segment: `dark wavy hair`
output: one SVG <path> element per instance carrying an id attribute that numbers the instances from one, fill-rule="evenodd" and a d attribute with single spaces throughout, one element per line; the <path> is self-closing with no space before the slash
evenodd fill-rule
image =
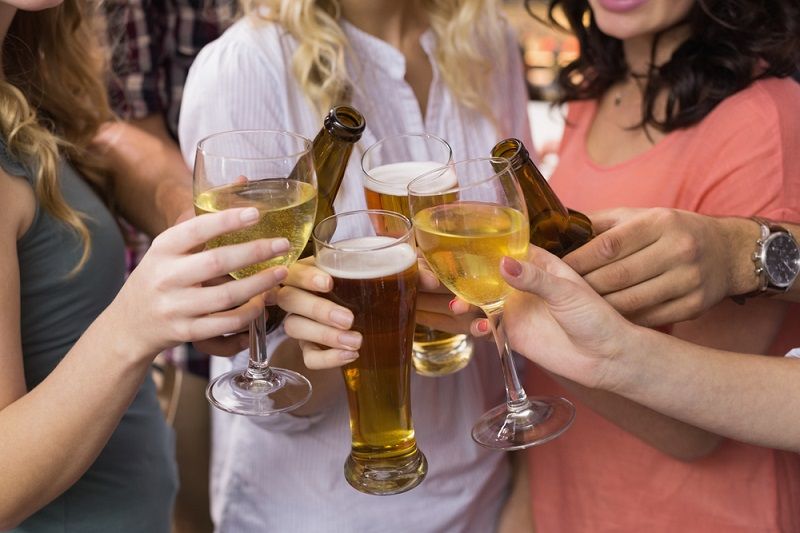
<path id="1" fill-rule="evenodd" d="M 800 67 L 800 2 L 796 0 L 697 0 L 686 17 L 677 24 L 688 24 L 691 36 L 678 47 L 667 62 L 660 66 L 651 66 L 644 87 L 642 127 L 652 127 L 664 132 L 692 126 L 700 121 L 727 97 L 747 87 L 755 80 L 770 77 L 786 77 L 796 73 Z M 560 101 L 598 98 L 613 84 L 623 80 L 630 74 L 625 60 L 621 41 L 604 34 L 597 25 L 587 0 L 550 0 L 548 14 L 551 23 L 561 28 L 554 15 L 559 7 L 567 18 L 567 30 L 575 34 L 580 44 L 580 56 L 559 72 Z M 667 95 L 666 110 L 662 121 L 654 112 L 657 96 L 665 91 Z M 659 39 L 670 27 L 655 35 L 651 58 L 655 57 Z"/>

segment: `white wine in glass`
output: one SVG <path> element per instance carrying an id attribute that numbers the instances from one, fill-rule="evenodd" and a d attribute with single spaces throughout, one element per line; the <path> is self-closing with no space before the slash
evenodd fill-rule
<path id="1" fill-rule="evenodd" d="M 519 380 L 503 325 L 503 308 L 507 295 L 513 290 L 502 277 L 500 270 L 501 259 L 506 256 L 523 261 L 528 248 L 529 228 L 526 207 L 519 185 L 511 172 L 507 159 L 481 158 L 453 163 L 419 177 L 408 185 L 409 201 L 419 249 L 440 281 L 460 298 L 481 308 L 487 315 L 498 350 L 506 387 L 507 402 L 486 412 L 473 427 L 472 436 L 477 443 L 490 448 L 508 450 L 524 449 L 554 439 L 570 426 L 574 418 L 574 406 L 564 398 L 546 397 L 528 397 Z M 455 175 L 456 187 L 441 192 L 435 185 L 446 172 Z"/>
<path id="2" fill-rule="evenodd" d="M 290 250 L 285 254 L 231 273 L 235 279 L 246 277 L 270 267 L 280 265 L 288 266 L 295 262 L 309 239 L 316 212 L 317 197 L 316 178 L 309 139 L 287 132 L 260 130 L 223 132 L 206 138 L 198 144 L 194 173 L 194 204 L 197 215 L 216 212 L 231 208 L 256 207 L 261 215 L 256 225 L 212 239 L 206 244 L 210 248 L 265 238 L 285 237 L 290 241 Z M 216 407 L 236 414 L 263 416 L 295 409 L 307 401 L 311 393 L 311 386 L 307 379 L 294 371 L 269 367 L 266 349 L 265 313 L 250 325 L 250 356 L 247 369 L 231 371 L 212 380 L 207 389 L 207 398 Z"/>

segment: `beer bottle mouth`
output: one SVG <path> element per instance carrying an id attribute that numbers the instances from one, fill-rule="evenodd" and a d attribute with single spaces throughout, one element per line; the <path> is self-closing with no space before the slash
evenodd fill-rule
<path id="1" fill-rule="evenodd" d="M 508 138 L 497 143 L 492 149 L 491 154 L 494 157 L 508 159 L 511 164 L 513 170 L 516 170 L 529 156 L 528 152 L 523 144 L 519 139 L 513 138 Z"/>
<path id="2" fill-rule="evenodd" d="M 365 128 L 366 123 L 363 115 L 354 108 L 346 105 L 332 107 L 324 120 L 324 126 L 328 132 L 336 137 L 349 142 L 355 142 L 359 140 Z"/>

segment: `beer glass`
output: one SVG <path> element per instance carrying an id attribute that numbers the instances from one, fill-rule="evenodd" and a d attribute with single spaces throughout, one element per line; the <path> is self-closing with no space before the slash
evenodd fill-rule
<path id="1" fill-rule="evenodd" d="M 506 387 L 507 401 L 484 414 L 473 428 L 472 438 L 485 447 L 507 450 L 523 449 L 552 440 L 568 428 L 574 417 L 574 407 L 567 399 L 550 397 L 527 397 L 518 377 L 503 325 L 503 308 L 505 299 L 512 289 L 500 274 L 500 261 L 505 255 L 523 261 L 527 254 L 529 234 L 526 206 L 519 185 L 511 172 L 508 160 L 497 158 L 480 158 L 455 163 L 420 176 L 409 184 L 409 202 L 419 249 L 440 281 L 462 299 L 481 308 L 488 318 L 498 350 Z M 446 172 L 454 175 L 457 185 L 446 191 L 439 190 L 437 183 Z"/>
<path id="2" fill-rule="evenodd" d="M 276 265 L 288 266 L 296 260 L 309 238 L 315 217 L 317 199 L 316 178 L 309 140 L 293 133 L 262 130 L 224 132 L 210 136 L 198 142 L 193 178 L 195 212 L 199 215 L 237 207 L 257 207 L 261 218 L 256 225 L 215 238 L 206 244 L 210 248 L 262 238 L 285 237 L 290 241 L 290 249 L 286 254 L 232 273 L 233 278 L 242 278 Z M 250 325 L 250 357 L 246 371 L 234 370 L 211 380 L 205 394 L 211 404 L 222 410 L 243 415 L 265 415 L 292 410 L 306 402 L 311 395 L 311 385 L 305 377 L 293 371 L 269 367 L 266 347 L 265 312 Z"/>
<path id="3" fill-rule="evenodd" d="M 368 208 L 389 210 L 409 217 L 407 190 L 408 183 L 425 172 L 441 167 L 452 161 L 452 149 L 444 140 L 428 133 L 392 135 L 382 139 L 367 149 L 362 157 L 365 194 Z M 412 355 L 415 368 L 418 373 L 427 376 L 442 376 L 456 372 L 468 364 L 472 353 L 472 343 L 468 335 L 447 333 L 418 324 L 415 330 Z M 451 188 L 444 175 L 441 184 L 443 189 Z"/>
<path id="4" fill-rule="evenodd" d="M 336 214 L 320 222 L 313 233 L 316 250 L 316 264 L 333 277 L 332 300 L 352 311 L 355 318 L 352 329 L 361 333 L 363 340 L 357 359 L 342 368 L 347 391 L 352 439 L 351 452 L 344 465 L 345 478 L 355 489 L 368 494 L 385 495 L 404 492 L 418 485 L 428 472 L 426 458 L 417 446 L 412 422 L 409 387 L 418 273 L 416 249 L 410 221 L 401 215 L 379 209 Z"/>

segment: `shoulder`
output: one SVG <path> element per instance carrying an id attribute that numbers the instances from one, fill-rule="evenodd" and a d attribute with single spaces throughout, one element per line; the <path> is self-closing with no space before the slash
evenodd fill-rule
<path id="1" fill-rule="evenodd" d="M 719 131 L 728 131 L 732 133 L 745 131 L 751 134 L 755 131 L 770 131 L 774 133 L 787 129 L 800 129 L 800 123 L 797 119 L 800 114 L 800 84 L 790 78 L 770 78 L 756 81 L 746 88 L 728 97 L 715 108 L 700 124 L 703 129 L 713 128 Z M 791 117 L 789 121 L 782 120 L 781 117 Z"/>
<path id="2" fill-rule="evenodd" d="M 295 39 L 278 24 L 252 15 L 248 15 L 239 20 L 223 33 L 221 37 L 204 47 L 198 55 L 191 67 L 189 83 L 194 78 L 206 76 L 233 75 L 241 76 L 246 79 L 266 75 L 276 75 L 290 68 L 291 56 L 296 46 Z"/>
<path id="3" fill-rule="evenodd" d="M 0 226 L 4 239 L 13 232 L 16 241 L 21 239 L 33 222 L 36 212 L 36 201 L 33 189 L 27 178 L 7 172 L 3 165 L 0 165 L 0 198 L 4 198 L 4 207 L 0 212 Z"/>

